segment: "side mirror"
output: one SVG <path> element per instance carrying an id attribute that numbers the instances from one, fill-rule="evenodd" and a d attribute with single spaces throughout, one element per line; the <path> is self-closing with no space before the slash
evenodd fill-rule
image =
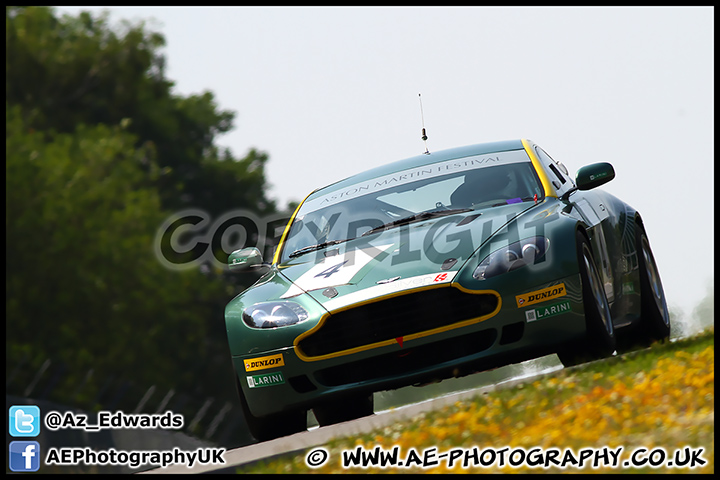
<path id="1" fill-rule="evenodd" d="M 612 180 L 615 176 L 614 169 L 611 164 L 605 162 L 588 165 L 583 167 L 578 170 L 576 176 L 576 185 L 579 190 L 590 190 L 606 183 Z"/>
<path id="2" fill-rule="evenodd" d="M 228 266 L 231 271 L 245 271 L 249 270 L 253 267 L 262 265 L 262 255 L 259 249 L 254 247 L 237 250 L 231 253 L 228 258 Z"/>

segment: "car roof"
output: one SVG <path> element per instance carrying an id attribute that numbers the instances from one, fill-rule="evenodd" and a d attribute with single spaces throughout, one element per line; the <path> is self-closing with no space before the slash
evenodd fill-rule
<path id="1" fill-rule="evenodd" d="M 524 149 L 523 141 L 518 139 L 503 141 L 491 142 L 452 148 L 426 154 L 422 154 L 387 164 L 362 172 L 321 188 L 317 189 L 308 196 L 308 200 L 319 193 L 323 193 L 368 180 L 408 169 L 453 159 L 507 151 Z"/>

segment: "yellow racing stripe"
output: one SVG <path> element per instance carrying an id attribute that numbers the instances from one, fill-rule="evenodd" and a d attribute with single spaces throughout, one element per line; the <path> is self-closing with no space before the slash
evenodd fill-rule
<path id="1" fill-rule="evenodd" d="M 313 191 L 305 197 L 302 202 L 298 205 L 290 219 L 287 224 L 284 230 L 274 256 L 272 263 L 276 265 L 279 261 L 280 253 L 282 249 L 290 228 L 298 212 L 304 203 L 310 195 L 316 191 Z"/>
<path id="2" fill-rule="evenodd" d="M 528 140 L 522 139 L 523 146 L 526 152 L 529 156 L 536 171 L 540 179 L 544 189 L 546 197 L 553 197 L 557 198 L 557 195 L 549 180 L 543 167 L 531 146 Z"/>

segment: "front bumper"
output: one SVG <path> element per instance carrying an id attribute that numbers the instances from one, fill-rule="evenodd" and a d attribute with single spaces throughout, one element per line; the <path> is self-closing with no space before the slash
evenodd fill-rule
<path id="1" fill-rule="evenodd" d="M 232 357 L 245 398 L 253 415 L 264 416 L 285 411 L 312 408 L 319 403 L 352 395 L 357 395 L 460 376 L 553 353 L 562 345 L 582 337 L 586 332 L 579 275 L 575 274 L 500 296 L 500 308 L 487 318 L 429 334 L 402 337 L 390 342 L 382 342 L 371 348 L 343 351 L 339 354 L 310 359 L 296 345 Z M 565 289 L 563 296 L 549 298 L 524 307 L 518 306 L 517 294 L 541 290 L 552 285 L 563 285 Z M 445 288 L 461 288 L 456 283 Z"/>

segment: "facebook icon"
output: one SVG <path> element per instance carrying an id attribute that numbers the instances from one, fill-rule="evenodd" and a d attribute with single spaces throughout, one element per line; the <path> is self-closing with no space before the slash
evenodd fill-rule
<path id="1" fill-rule="evenodd" d="M 11 471 L 18 472 L 34 472 L 39 470 L 40 464 L 40 446 L 38 442 L 32 441 L 12 441 L 9 446 L 9 467 Z"/>

